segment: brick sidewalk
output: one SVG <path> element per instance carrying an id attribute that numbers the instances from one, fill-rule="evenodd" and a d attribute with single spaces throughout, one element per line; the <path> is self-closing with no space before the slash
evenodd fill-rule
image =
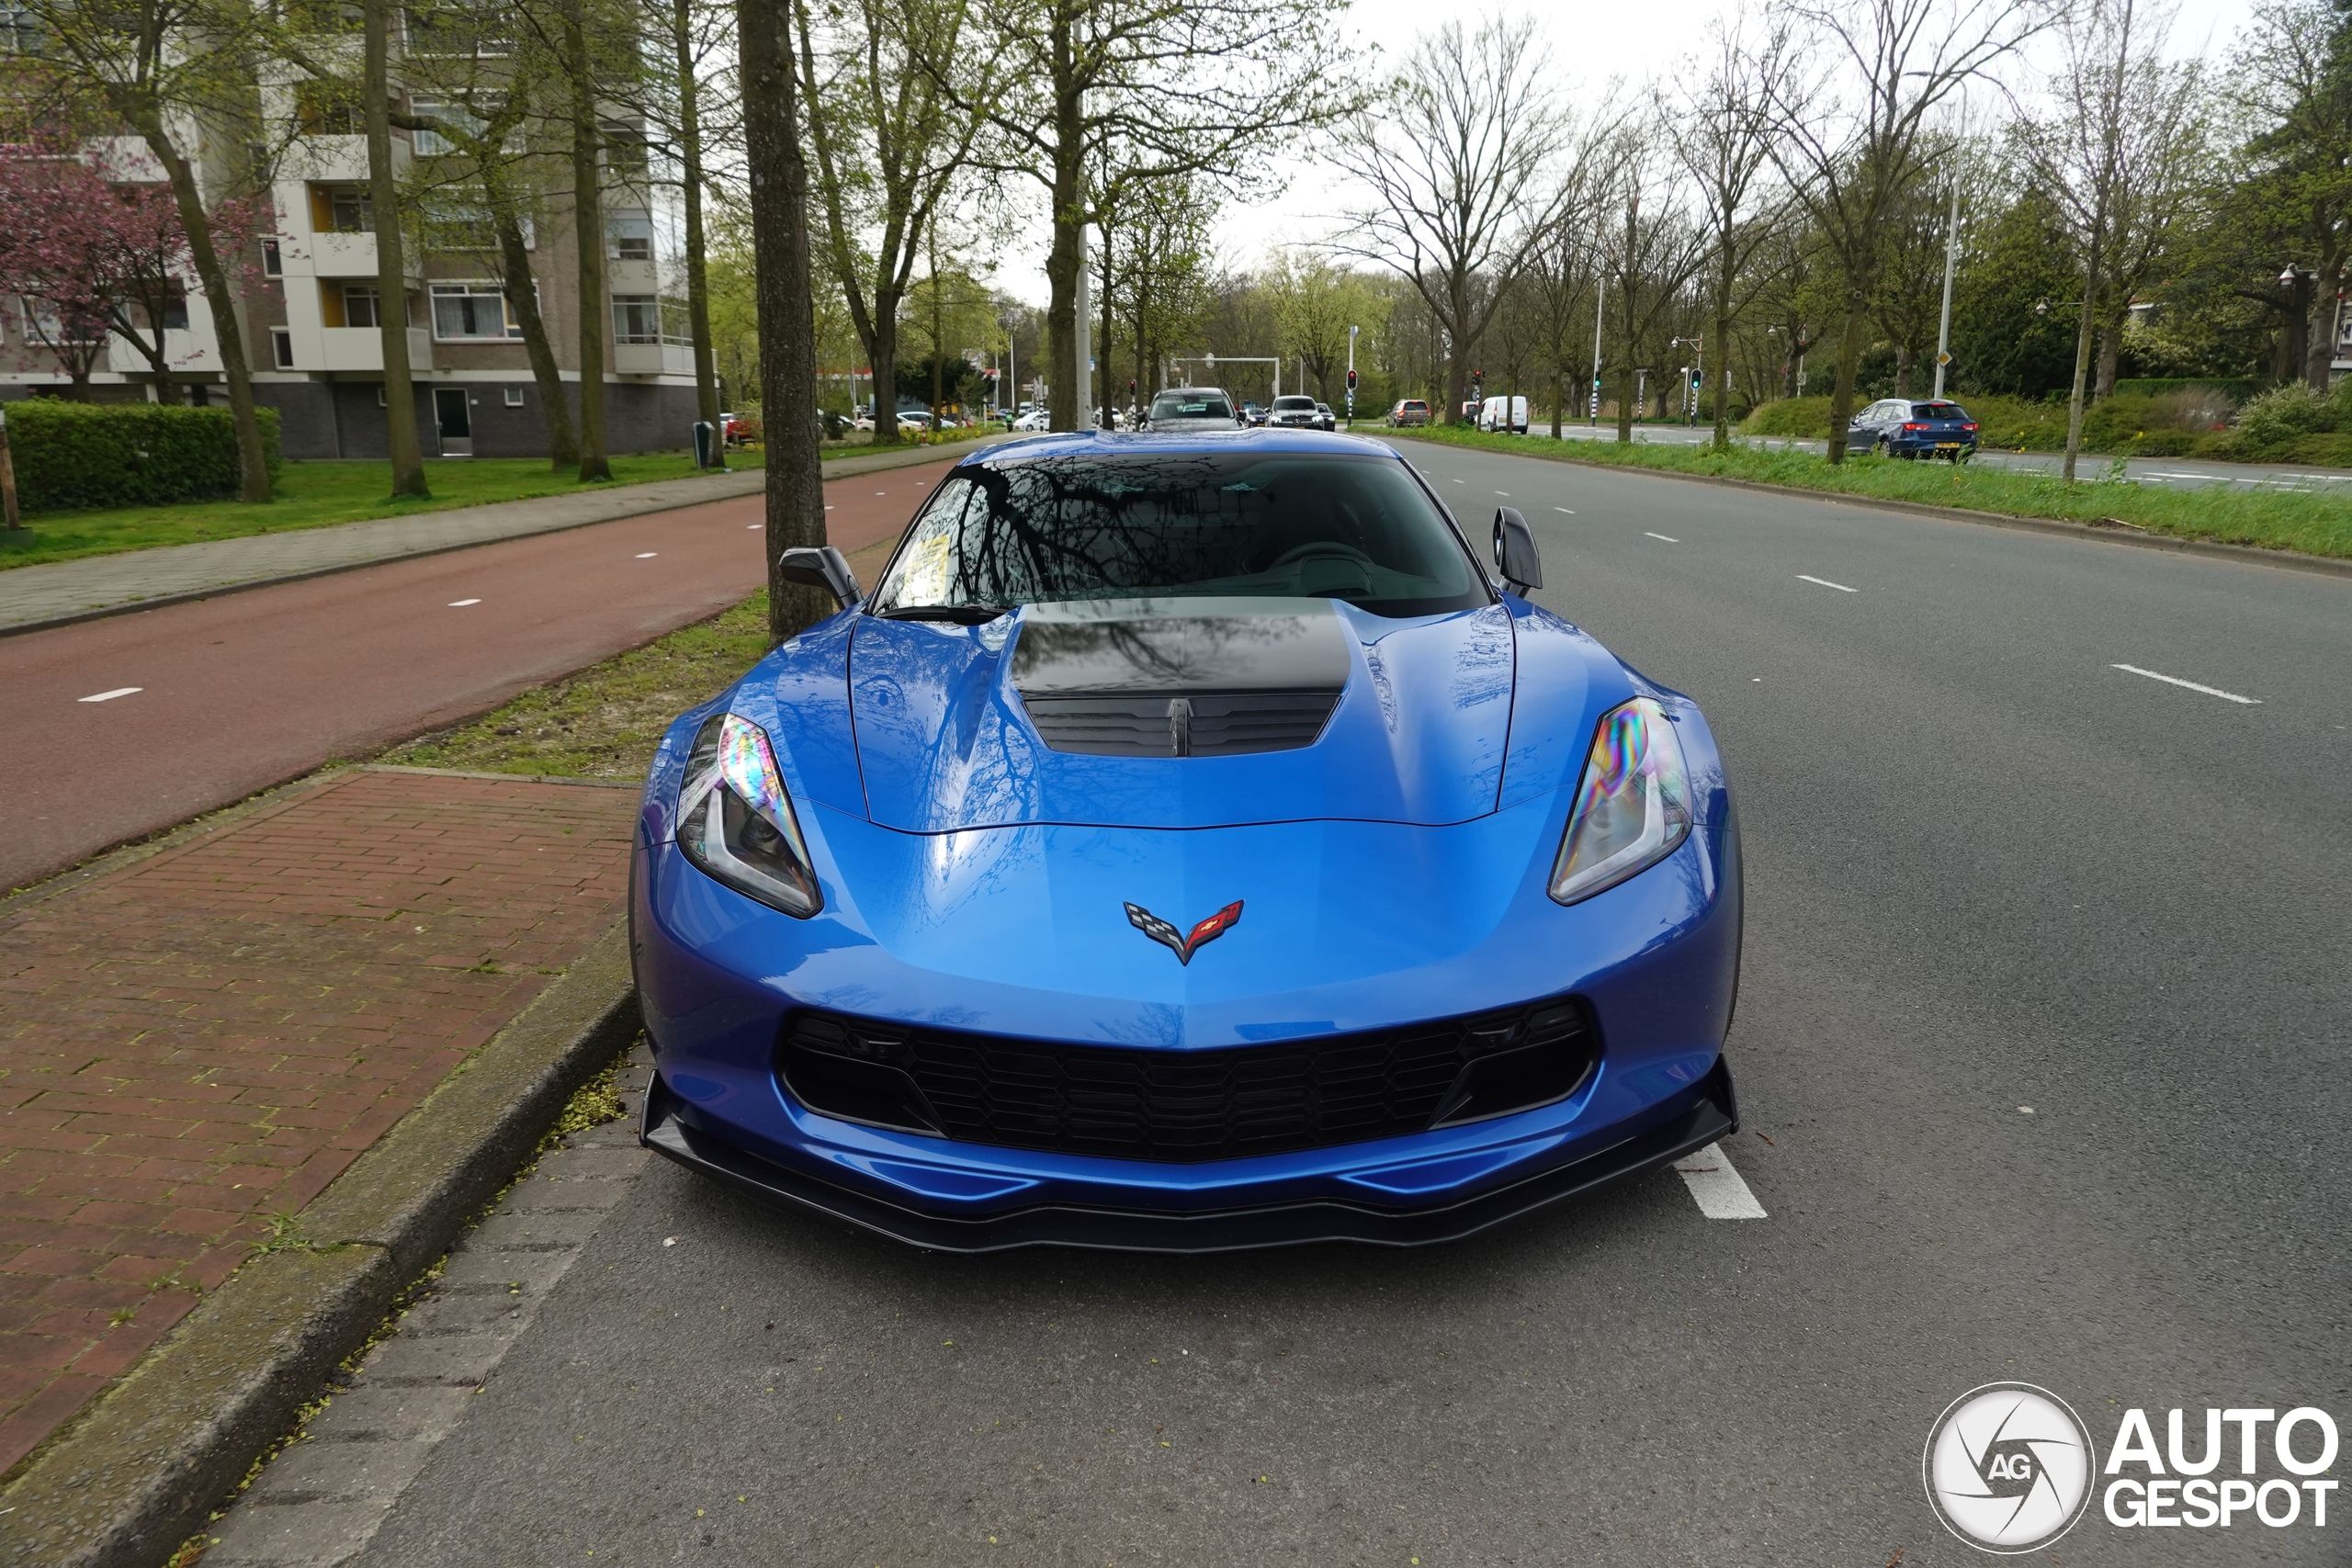
<path id="1" fill-rule="evenodd" d="M 270 1234 L 270 1216 L 299 1213 L 346 1165 L 504 1024 L 622 912 L 635 791 L 459 775 L 354 770 L 212 833 L 0 915 L 0 1473 L 4 1472 L 153 1343 Z"/>

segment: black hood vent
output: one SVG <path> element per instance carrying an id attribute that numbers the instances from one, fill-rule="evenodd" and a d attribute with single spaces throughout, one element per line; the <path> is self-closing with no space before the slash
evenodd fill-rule
<path id="1" fill-rule="evenodd" d="M 1031 605 L 1025 610 L 1013 659 L 1013 682 L 1038 736 L 1053 750 L 1080 754 L 1133 757 L 1241 756 L 1314 745 L 1339 703 L 1351 664 L 1343 626 L 1327 600 L 1129 600 Z"/>

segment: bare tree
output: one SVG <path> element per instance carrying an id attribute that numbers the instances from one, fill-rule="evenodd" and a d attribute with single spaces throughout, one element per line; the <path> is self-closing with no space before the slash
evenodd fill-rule
<path id="1" fill-rule="evenodd" d="M 2170 15 L 2133 0 L 2091 0 L 2064 28 L 2064 62 L 2050 84 L 2058 112 L 2019 126 L 2021 140 L 2065 221 L 2083 261 L 2083 298 L 2076 303 L 2077 336 L 2064 472 L 2069 484 L 2075 479 L 2094 334 L 2100 323 L 2102 299 L 2117 281 L 2111 275 L 2127 243 L 2145 253 L 2148 223 L 2181 198 L 2183 141 L 2200 139 L 2196 75 L 2168 69 L 2161 57 Z M 2118 326 L 2128 299 L 2114 306 Z"/>
<path id="2" fill-rule="evenodd" d="M 1772 134 L 1768 149 L 1837 261 L 1845 300 L 1836 383 L 1832 400 L 1827 458 L 1843 462 L 1864 324 L 1880 255 L 1881 231 L 1901 197 L 1925 174 L 1927 137 L 1934 116 L 1960 89 L 2049 24 L 2049 0 L 1804 0 L 1792 13 L 1808 25 L 1813 42 L 1848 79 L 1842 102 L 1838 88 L 1792 73 L 1783 78 L 1771 102 Z"/>
<path id="3" fill-rule="evenodd" d="M 1752 264 L 1782 218 L 1787 194 L 1765 189 L 1773 103 L 1784 94 L 1784 82 L 1795 64 L 1791 28 L 1783 19 L 1766 24 L 1759 37 L 1748 38 L 1744 17 L 1719 22 L 1711 27 L 1710 46 L 1697 71 L 1676 78 L 1675 99 L 1666 111 L 1677 157 L 1689 175 L 1710 236 L 1711 254 L 1709 360 L 1717 367 L 1713 393 L 1713 445 L 1720 450 L 1729 446 L 1730 339 L 1743 279 L 1752 275 Z"/>
<path id="4" fill-rule="evenodd" d="M 1711 236 L 1679 203 L 1671 180 L 1679 171 L 1637 128 L 1626 128 L 1611 140 L 1611 211 L 1601 249 L 1602 270 L 1619 307 L 1616 368 L 1619 372 L 1618 440 L 1631 442 L 1643 355 L 1666 346 L 1659 341 L 1711 253 Z"/>
<path id="5" fill-rule="evenodd" d="M 873 374 L 876 391 L 875 443 L 887 446 L 902 440 L 894 414 L 900 332 L 899 317 L 924 241 L 933 233 L 938 211 L 963 173 L 995 90 L 993 53 L 970 19 L 972 0 L 794 0 L 803 111 L 814 163 L 821 225 L 819 252 L 847 305 Z"/>
<path id="6" fill-rule="evenodd" d="M 1450 407 L 1463 392 L 1464 373 L 1501 302 L 1503 287 L 1518 275 L 1547 231 L 1539 200 L 1541 174 L 1560 119 L 1545 81 L 1550 62 L 1535 40 L 1532 17 L 1509 20 L 1498 15 L 1470 28 L 1450 18 L 1417 45 L 1391 89 L 1333 156 L 1371 190 L 1373 199 L 1338 243 L 1343 248 L 1394 270 L 1413 286 L 1447 342 L 1439 394 Z"/>
<path id="7" fill-rule="evenodd" d="M 376 257 L 377 313 L 384 386 L 387 438 L 393 496 L 423 497 L 430 495 L 423 462 L 410 363 L 408 295 L 399 184 L 392 159 L 389 65 L 393 0 L 362 0 L 363 39 L 362 108 L 364 113 Z"/>
<path id="8" fill-rule="evenodd" d="M 1579 386 L 1583 382 L 1585 326 L 1593 318 L 1600 284 L 1595 231 L 1602 208 L 1610 199 L 1613 172 L 1608 153 L 1621 127 L 1621 117 L 1612 96 L 1604 96 L 1588 114 L 1577 135 L 1561 138 L 1566 149 L 1544 209 L 1544 221 L 1525 262 L 1525 276 L 1541 329 L 1544 367 L 1551 383 L 1552 436 L 1560 439 L 1565 415 L 1568 369 L 1577 368 Z"/>
<path id="9" fill-rule="evenodd" d="M 977 0 L 990 34 L 1007 45 L 1001 65 L 1005 90 L 992 104 L 965 99 L 945 61 L 931 61 L 932 71 L 971 113 L 985 114 L 1005 146 L 986 166 L 1036 178 L 1046 189 L 1052 238 L 1047 258 L 1050 423 L 1059 431 L 1084 423 L 1080 389 L 1069 374 L 1076 343 L 1076 302 L 1083 228 L 1124 209 L 1131 188 L 1194 175 L 1237 188 L 1253 183 L 1255 145 L 1284 130 L 1330 123 L 1354 114 L 1362 96 L 1348 84 L 1351 54 L 1335 31 L 1340 0 L 1305 0 L 1272 7 L 1253 0 Z"/>

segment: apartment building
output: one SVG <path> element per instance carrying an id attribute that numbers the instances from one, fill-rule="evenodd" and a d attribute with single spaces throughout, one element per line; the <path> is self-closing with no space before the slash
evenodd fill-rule
<path id="1" fill-rule="evenodd" d="M 271 193 L 275 229 L 245 260 L 240 316 L 257 401 L 279 411 L 284 454 L 296 458 L 381 457 L 388 454 L 376 231 L 366 145 L 355 105 L 325 96 L 290 73 L 258 87 L 258 112 L 276 149 Z M 404 191 L 415 195 L 404 216 L 405 298 L 391 306 L 405 322 L 419 429 L 427 456 L 544 456 L 548 449 L 540 395 L 500 274 L 497 239 L 455 148 L 431 131 L 394 131 L 393 155 Z M 664 186 L 640 122 L 617 108 L 602 128 L 606 148 L 601 199 L 605 220 L 604 395 L 608 448 L 618 453 L 688 446 L 696 412 L 689 320 L 684 302 L 683 220 L 675 185 Z M 566 188 L 546 190 L 525 228 L 540 315 L 577 422 L 581 301 L 573 211 Z M 395 43 L 396 96 L 409 113 L 468 120 L 466 103 L 447 93 L 435 48 L 463 49 L 469 73 L 498 69 L 499 40 L 474 36 L 455 44 L 413 24 Z M 70 380 L 44 342 L 70 330 L 24 299 L 0 301 L 0 398 L 63 393 Z M 224 401 L 216 325 L 201 289 L 191 276 L 185 303 L 163 323 L 174 378 L 193 400 Z M 146 356 L 132 344 L 112 337 L 88 379 L 94 398 L 141 401 L 154 395 Z M 100 147 L 113 178 L 162 181 L 163 174 L 135 138 Z M 568 188 L 569 163 L 553 153 L 524 166 Z M 322 47 L 356 51 L 356 39 L 329 39 Z"/>

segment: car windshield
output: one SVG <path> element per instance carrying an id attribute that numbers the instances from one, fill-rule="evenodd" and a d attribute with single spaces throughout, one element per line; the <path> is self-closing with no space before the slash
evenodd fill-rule
<path id="1" fill-rule="evenodd" d="M 1170 420 L 1188 418 L 1214 418 L 1230 421 L 1234 416 L 1230 405 L 1221 393 L 1164 392 L 1156 398 L 1151 407 L 1149 417 L 1154 420 Z"/>
<path id="2" fill-rule="evenodd" d="M 1473 608 L 1492 602 L 1480 572 L 1443 514 L 1396 459 L 1371 456 L 1264 454 L 1244 450 L 1046 457 L 966 467 L 951 476 L 918 515 L 871 603 L 877 615 L 957 617 L 1033 603 L 1149 595 L 1179 597 L 1251 595 L 1338 598 L 1389 617 Z"/>
<path id="3" fill-rule="evenodd" d="M 1310 412 L 1316 407 L 1313 400 L 1304 396 L 1286 396 L 1276 398 L 1272 406 L 1277 411 L 1296 411 Z"/>
<path id="4" fill-rule="evenodd" d="M 1969 417 L 1960 405 L 1949 402 L 1933 402 L 1913 405 L 1911 417 L 1919 420 L 1948 421 L 1964 421 Z"/>

